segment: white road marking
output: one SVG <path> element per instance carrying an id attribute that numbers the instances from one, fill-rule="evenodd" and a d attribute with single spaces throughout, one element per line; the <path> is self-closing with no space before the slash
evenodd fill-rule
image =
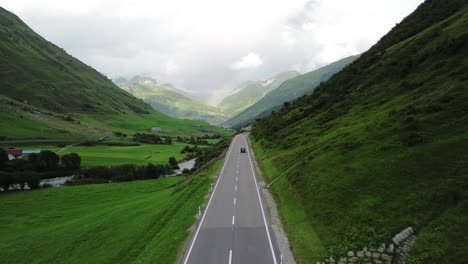
<path id="1" fill-rule="evenodd" d="M 232 262 L 232 250 L 230 250 L 229 257 L 229 264 L 233 263 Z"/>
<path id="2" fill-rule="evenodd" d="M 230 155 L 232 151 L 232 146 L 235 144 L 231 144 L 230 149 L 226 158 L 223 166 L 219 176 L 215 185 L 212 193 L 202 217 L 200 224 L 199 224 L 194 237 L 184 262 L 184 264 L 187 264 L 189 258 L 194 245 L 198 236 L 201 227 L 205 218 L 207 212 L 209 208 L 219 182 L 223 174 L 226 165 L 229 159 Z"/>
<path id="3" fill-rule="evenodd" d="M 236 177 L 236 181 L 238 181 L 238 177 Z"/>
<path id="4" fill-rule="evenodd" d="M 234 198 L 234 205 L 236 205 L 236 198 Z"/>
<path id="5" fill-rule="evenodd" d="M 235 187 L 235 191 L 237 191 L 237 184 Z"/>
<path id="6" fill-rule="evenodd" d="M 232 225 L 236 224 L 235 223 L 235 216 L 233 216 L 232 219 Z"/>
<path id="7" fill-rule="evenodd" d="M 247 151 L 249 162 L 251 166 L 252 174 L 252 176 L 256 185 L 258 199 L 260 204 L 262 214 L 269 243 L 272 255 L 274 262 L 274 264 L 278 264 L 277 263 L 276 257 L 268 227 L 265 215 L 261 198 L 258 185 L 257 182 L 254 169 L 253 166 L 253 164 L 251 160 L 250 149 L 251 148 L 247 147 Z M 247 139 L 246 135 L 244 138 L 244 139 L 247 146 L 248 146 Z"/>
<path id="8" fill-rule="evenodd" d="M 239 171 L 237 169 L 237 174 L 239 174 Z"/>

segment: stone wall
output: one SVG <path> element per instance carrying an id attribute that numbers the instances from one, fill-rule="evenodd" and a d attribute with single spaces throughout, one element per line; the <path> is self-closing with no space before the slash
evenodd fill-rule
<path id="1" fill-rule="evenodd" d="M 371 264 L 405 264 L 405 258 L 415 241 L 416 237 L 412 228 L 408 227 L 393 237 L 392 242 L 388 244 L 383 243 L 377 248 L 365 248 L 359 251 L 349 251 L 346 256 L 344 256 L 337 258 L 331 257 L 321 262 L 317 262 L 317 264 L 335 263 L 338 264 L 358 263 Z"/>

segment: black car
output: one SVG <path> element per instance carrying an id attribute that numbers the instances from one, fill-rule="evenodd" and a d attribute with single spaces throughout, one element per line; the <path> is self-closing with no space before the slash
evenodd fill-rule
<path id="1" fill-rule="evenodd" d="M 242 147 L 240 150 L 241 153 L 245 153 L 246 151 L 246 149 Z"/>

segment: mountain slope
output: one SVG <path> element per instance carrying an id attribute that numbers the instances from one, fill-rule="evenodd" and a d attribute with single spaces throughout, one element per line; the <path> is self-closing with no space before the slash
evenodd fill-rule
<path id="1" fill-rule="evenodd" d="M 300 96 L 311 93 L 320 83 L 329 79 L 333 75 L 343 69 L 347 65 L 351 63 L 359 57 L 358 55 L 345 58 L 313 71 L 290 79 L 281 84 L 278 88 L 271 91 L 257 102 L 237 115 L 225 122 L 225 125 L 235 127 L 240 127 L 252 123 L 257 117 L 264 117 L 271 113 L 275 108 L 282 105 L 283 103 L 292 101 Z"/>
<path id="2" fill-rule="evenodd" d="M 428 0 L 351 65 L 321 85 L 311 95 L 306 96 L 255 124 L 252 133 L 257 156 L 268 180 L 276 179 L 271 188 L 278 203 L 298 263 L 314 263 L 329 255 L 344 256 L 348 250 L 359 250 L 364 247 L 373 247 L 389 240 L 407 226 L 414 226 L 418 237 L 406 263 L 466 263 L 467 258 L 468 184 L 468 84 L 468 0 L 449 1 Z"/>
<path id="3" fill-rule="evenodd" d="M 0 102 L 3 106 L 0 110 L 0 137 L 13 138 L 51 138 L 94 137 L 110 130 L 120 130 L 130 132 L 145 130 L 158 126 L 183 133 L 202 133 L 201 130 L 219 130 L 207 124 L 174 119 L 157 112 L 145 103 L 117 87 L 107 78 L 95 70 L 69 55 L 62 49 L 44 39 L 33 31 L 15 15 L 5 10 L 0 8 L 0 82 Z"/>
<path id="4" fill-rule="evenodd" d="M 225 118 L 221 111 L 215 107 L 207 105 L 172 87 L 159 84 L 154 80 L 150 79 L 141 79 L 120 85 L 121 88 L 138 98 L 140 98 L 151 105 L 157 110 L 165 114 L 175 117 L 189 119 L 206 121 L 213 124 L 219 124 L 225 120 Z"/>
<path id="5" fill-rule="evenodd" d="M 299 75 L 299 73 L 294 71 L 290 71 L 281 73 L 265 81 L 248 81 L 241 84 L 229 95 L 224 98 L 218 105 L 227 117 L 232 117 L 236 115 L 255 103 L 259 100 L 269 92 L 279 87 L 285 81 Z"/>

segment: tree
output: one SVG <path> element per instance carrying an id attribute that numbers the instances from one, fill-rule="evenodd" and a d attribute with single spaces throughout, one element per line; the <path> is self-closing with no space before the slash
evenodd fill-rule
<path id="1" fill-rule="evenodd" d="M 174 158 L 176 157 L 170 157 L 169 159 L 169 163 L 172 169 L 179 169 L 178 163 L 176 159 Z"/>
<path id="2" fill-rule="evenodd" d="M 167 136 L 165 140 L 166 144 L 171 145 L 172 144 L 172 140 L 171 137 L 168 136 L 168 138 Z"/>
<path id="3" fill-rule="evenodd" d="M 27 183 L 29 188 L 32 190 L 38 189 L 40 186 L 40 177 L 35 172 L 27 171 L 29 172 L 24 172 L 24 177 Z"/>
<path id="4" fill-rule="evenodd" d="M 151 163 L 150 163 L 146 166 L 145 171 L 145 178 L 158 178 L 158 174 L 157 176 L 158 171 L 156 166 Z"/>
<path id="5" fill-rule="evenodd" d="M 47 150 L 43 151 L 41 151 L 38 158 L 39 164 L 40 169 L 45 170 L 53 170 L 57 168 L 57 165 L 59 161 L 59 156 L 54 152 Z"/>
<path id="6" fill-rule="evenodd" d="M 4 164 L 8 161 L 8 155 L 6 150 L 2 148 L 0 148 L 0 169 L 3 168 Z"/>
<path id="7" fill-rule="evenodd" d="M 61 161 L 62 165 L 67 169 L 80 169 L 81 160 L 80 156 L 76 153 L 71 153 L 63 156 L 62 155 Z"/>
<path id="8" fill-rule="evenodd" d="M 9 186 L 14 183 L 14 179 L 12 175 L 8 173 L 1 173 L 0 171 L 0 188 L 1 186 L 4 190 L 5 191 L 9 191 L 7 190 L 11 187 Z"/>
<path id="9" fill-rule="evenodd" d="M 198 144 L 197 143 L 194 137 L 190 137 L 189 143 L 194 145 Z"/>

